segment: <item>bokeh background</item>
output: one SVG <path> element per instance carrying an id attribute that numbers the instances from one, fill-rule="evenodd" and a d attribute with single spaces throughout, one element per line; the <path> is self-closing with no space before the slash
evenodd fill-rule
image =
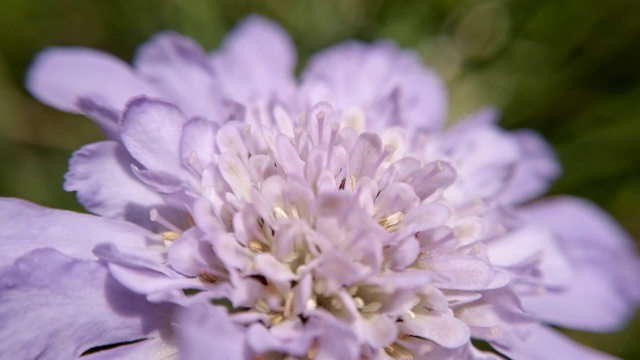
<path id="1" fill-rule="evenodd" d="M 367 40 L 390 37 L 404 47 L 415 49 L 450 85 L 451 122 L 463 115 L 485 106 L 495 106 L 502 111 L 502 126 L 511 129 L 526 127 L 538 130 L 552 143 L 564 168 L 564 174 L 549 193 L 566 193 L 589 198 L 613 214 L 636 239 L 640 239 L 640 1 L 636 0 L 409 0 L 405 1 L 381 0 L 263 1 L 141 0 L 80 1 L 66 0 L 0 0 L 0 195 L 24 198 L 47 206 L 82 211 L 73 194 L 64 192 L 61 188 L 69 156 L 82 145 L 102 138 L 97 127 L 84 117 L 61 113 L 37 103 L 24 89 L 23 80 L 30 61 L 39 50 L 52 45 L 87 46 L 104 50 L 130 61 L 137 45 L 159 30 L 172 29 L 195 38 L 206 50 L 217 47 L 225 33 L 246 14 L 259 13 L 278 21 L 291 33 L 299 51 L 300 69 L 313 52 L 348 38 Z M 575 332 L 568 333 L 580 341 L 626 359 L 640 359 L 640 315 L 636 317 L 625 331 L 613 334 L 597 335 Z"/>

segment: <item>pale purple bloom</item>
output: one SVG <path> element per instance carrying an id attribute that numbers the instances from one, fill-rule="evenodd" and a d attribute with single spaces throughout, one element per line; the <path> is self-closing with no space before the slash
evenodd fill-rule
<path id="1" fill-rule="evenodd" d="M 38 99 L 58 109 L 85 114 L 100 126 L 109 140 L 84 146 L 73 155 L 65 185 L 94 216 L 47 209 L 15 199 L 1 200 L 0 298 L 0 353 L 19 358 L 69 359 L 101 345 L 133 343 L 89 353 L 86 359 L 161 358 L 205 359 L 304 358 L 327 359 L 500 359 L 498 355 L 475 349 L 470 339 L 485 340 L 503 355 L 518 359 L 605 359 L 609 357 L 569 340 L 547 325 L 608 332 L 622 327 L 640 302 L 640 261 L 628 237 L 607 214 L 581 199 L 559 197 L 522 205 L 544 192 L 559 170 L 551 150 L 537 134 L 529 131 L 505 132 L 496 126 L 497 112 L 485 109 L 443 130 L 447 106 L 446 87 L 436 74 L 422 65 L 417 55 L 386 41 L 369 44 L 348 41 L 313 56 L 299 83 L 294 77 L 295 51 L 285 31 L 261 18 L 249 17 L 233 31 L 220 50 L 208 55 L 190 40 L 173 33 L 161 33 L 140 48 L 132 67 L 106 54 L 83 48 L 55 48 L 44 51 L 31 66 L 27 86 Z"/>

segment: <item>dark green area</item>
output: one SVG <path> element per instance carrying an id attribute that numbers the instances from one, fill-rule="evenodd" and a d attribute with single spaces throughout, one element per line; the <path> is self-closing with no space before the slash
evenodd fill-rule
<path id="1" fill-rule="evenodd" d="M 86 119 L 58 112 L 36 103 L 25 91 L 22 85 L 26 69 L 38 50 L 51 45 L 82 45 L 102 49 L 130 61 L 136 46 L 158 30 L 173 29 L 193 37 L 207 49 L 214 48 L 234 23 L 250 12 L 260 13 L 278 21 L 291 32 L 298 47 L 301 64 L 315 51 L 346 38 L 364 39 L 392 38 L 403 46 L 416 49 L 449 82 L 451 93 L 451 121 L 478 108 L 493 105 L 503 110 L 502 124 L 509 129 L 525 127 L 537 129 L 553 144 L 565 172 L 550 193 L 568 193 L 591 199 L 612 213 L 636 239 L 640 238 L 640 35 L 640 1 L 632 0 L 471 0 L 467 1 L 433 0 L 384 1 L 378 0 L 271 1 L 129 0 L 93 1 L 54 0 L 0 0 L 0 162 L 0 195 L 25 198 L 47 206 L 78 210 L 74 197 L 61 189 L 62 179 L 70 153 L 82 145 L 102 138 L 97 128 Z M 571 332 L 577 339 L 624 358 L 640 358 L 640 320 L 637 316 L 632 325 L 624 332 L 608 335 L 594 335 Z"/>

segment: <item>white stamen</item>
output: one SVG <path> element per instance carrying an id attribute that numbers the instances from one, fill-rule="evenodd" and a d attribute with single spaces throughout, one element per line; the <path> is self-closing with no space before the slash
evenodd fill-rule
<path id="1" fill-rule="evenodd" d="M 372 302 L 368 304 L 361 309 L 362 312 L 371 313 L 376 312 L 382 307 L 382 303 L 378 302 Z"/>
<path id="2" fill-rule="evenodd" d="M 313 310 L 317 307 L 317 303 L 315 299 L 316 298 L 311 298 L 307 301 L 306 306 L 306 310 Z"/>
<path id="3" fill-rule="evenodd" d="M 274 210 L 274 217 L 277 219 L 286 219 L 289 217 L 285 211 L 281 208 L 280 207 L 276 207 Z"/>
<path id="4" fill-rule="evenodd" d="M 397 212 L 390 215 L 379 220 L 378 223 L 389 232 L 392 232 L 396 230 L 398 225 L 402 220 L 404 217 L 404 213 L 402 212 Z"/>

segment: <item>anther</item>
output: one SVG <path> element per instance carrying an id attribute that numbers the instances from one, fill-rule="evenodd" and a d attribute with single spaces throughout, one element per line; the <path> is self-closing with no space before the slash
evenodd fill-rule
<path id="1" fill-rule="evenodd" d="M 199 279 L 203 281 L 203 282 L 212 283 L 216 283 L 218 279 L 216 276 L 203 270 L 199 272 Z"/>
<path id="2" fill-rule="evenodd" d="M 397 212 L 390 215 L 379 220 L 378 223 L 389 232 L 393 232 L 397 230 L 398 225 L 404 217 L 404 213 L 402 212 Z"/>

